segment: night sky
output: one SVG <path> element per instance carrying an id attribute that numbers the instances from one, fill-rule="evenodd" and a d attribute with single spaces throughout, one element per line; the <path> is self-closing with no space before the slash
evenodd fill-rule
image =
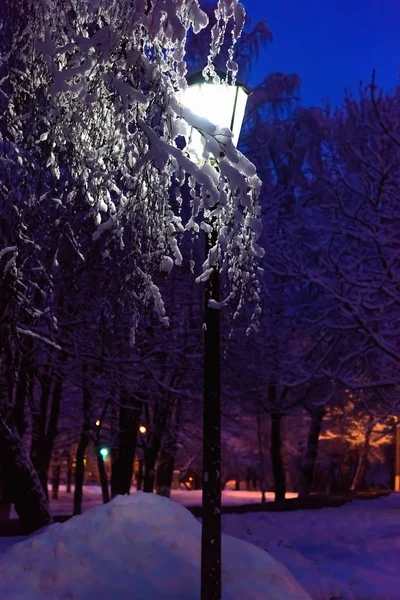
<path id="1" fill-rule="evenodd" d="M 344 88 L 356 90 L 360 81 L 370 82 L 373 67 L 377 72 L 377 83 L 387 90 L 392 90 L 397 83 L 400 70 L 400 0 L 269 0 L 242 0 L 253 22 L 260 20 L 266 20 L 274 37 L 273 43 L 267 47 L 253 72 L 251 83 L 256 84 L 270 71 L 280 71 L 299 74 L 302 79 L 302 100 L 305 105 L 316 105 L 321 103 L 321 99 L 328 97 L 333 104 L 338 104 L 343 96 Z"/>

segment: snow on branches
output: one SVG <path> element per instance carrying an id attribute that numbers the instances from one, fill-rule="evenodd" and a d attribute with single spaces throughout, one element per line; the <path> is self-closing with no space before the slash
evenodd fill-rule
<path id="1" fill-rule="evenodd" d="M 237 297 L 240 307 L 246 297 L 258 303 L 257 261 L 262 252 L 257 243 L 260 231 L 258 197 L 260 183 L 253 166 L 233 146 L 229 132 L 207 122 L 201 122 L 179 103 L 179 93 L 186 88 L 185 46 L 189 28 L 197 35 L 207 24 L 209 19 L 196 0 L 136 0 L 132 2 L 117 0 L 68 0 L 16 1 L 7 0 L 1 14 L 4 36 L 1 50 L 2 68 L 6 74 L 0 86 L 5 98 L 3 116 L 11 125 L 4 129 L 3 139 L 19 149 L 26 171 L 40 171 L 35 194 L 31 186 L 31 201 L 39 203 L 50 196 L 62 207 L 72 207 L 81 212 L 84 204 L 95 225 L 93 238 L 103 252 L 110 253 L 116 242 L 120 250 L 127 248 L 136 278 L 142 279 L 142 300 L 152 298 L 161 318 L 165 317 L 152 274 L 183 263 L 178 241 L 185 231 L 205 229 L 211 217 L 218 230 L 217 243 L 204 263 L 201 281 L 206 280 L 211 266 L 227 273 L 232 295 Z M 217 22 L 213 29 L 208 71 L 213 76 L 212 63 L 223 42 L 228 22 L 233 21 L 232 44 L 236 42 L 244 23 L 244 10 L 238 0 L 219 0 L 216 9 Z M 204 141 L 204 153 L 200 160 L 190 154 L 188 143 L 191 127 L 201 130 Z M 226 68 L 235 78 L 236 68 L 231 59 Z"/>

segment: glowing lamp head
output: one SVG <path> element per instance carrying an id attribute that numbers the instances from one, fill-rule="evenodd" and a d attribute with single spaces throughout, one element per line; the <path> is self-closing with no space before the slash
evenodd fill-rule
<path id="1" fill-rule="evenodd" d="M 233 144 L 237 146 L 244 117 L 249 91 L 242 85 L 238 83 L 234 85 L 226 82 L 226 74 L 217 73 L 221 83 L 214 83 L 211 78 L 206 82 L 201 72 L 193 75 L 187 79 L 188 87 L 182 95 L 181 100 L 182 104 L 188 108 L 198 116 L 206 119 L 218 127 L 231 129 L 233 136 Z"/>
<path id="2" fill-rule="evenodd" d="M 142 425 L 142 426 L 139 427 L 139 431 L 141 434 L 145 434 L 147 430 L 146 431 L 146 427 Z"/>
<path id="3" fill-rule="evenodd" d="M 109 450 L 106 448 L 104 447 L 100 449 L 100 453 L 103 459 L 103 460 L 107 460 L 106 459 L 109 453 Z"/>

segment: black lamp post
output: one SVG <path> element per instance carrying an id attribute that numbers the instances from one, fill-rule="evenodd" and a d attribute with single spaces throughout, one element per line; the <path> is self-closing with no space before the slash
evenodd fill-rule
<path id="1" fill-rule="evenodd" d="M 202 521 L 201 578 L 201 600 L 221 600 L 221 413 L 220 390 L 220 312 L 209 305 L 209 300 L 220 301 L 220 281 L 218 268 L 214 269 L 207 282 L 205 294 L 204 370 L 203 395 L 203 476 Z M 218 73 L 222 83 L 205 82 L 202 74 L 198 73 L 188 79 L 188 88 L 184 95 L 183 102 L 194 113 L 221 127 L 229 127 L 234 135 L 233 143 L 237 145 L 244 116 L 248 95 L 247 90 L 240 84 L 232 85 L 225 82 L 226 75 Z M 210 234 L 206 234 L 206 257 L 217 242 L 218 235 L 215 220 L 211 219 L 210 223 L 212 230 Z M 191 141 L 192 145 L 197 143 L 201 146 L 201 135 L 194 129 L 194 137 Z"/>

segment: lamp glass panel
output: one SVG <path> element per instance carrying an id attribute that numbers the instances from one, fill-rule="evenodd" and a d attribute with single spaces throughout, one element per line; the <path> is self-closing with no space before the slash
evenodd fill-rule
<path id="1" fill-rule="evenodd" d="M 247 103 L 248 95 L 243 88 L 239 86 L 234 118 L 233 129 L 232 131 L 234 135 L 233 142 L 235 146 L 237 146 L 239 139 L 244 117 Z"/>
<path id="2" fill-rule="evenodd" d="M 235 86 L 224 83 L 219 84 L 203 83 L 188 87 L 182 96 L 182 103 L 197 115 L 206 119 L 217 126 L 222 127 L 230 128 L 234 106 L 236 90 Z"/>

